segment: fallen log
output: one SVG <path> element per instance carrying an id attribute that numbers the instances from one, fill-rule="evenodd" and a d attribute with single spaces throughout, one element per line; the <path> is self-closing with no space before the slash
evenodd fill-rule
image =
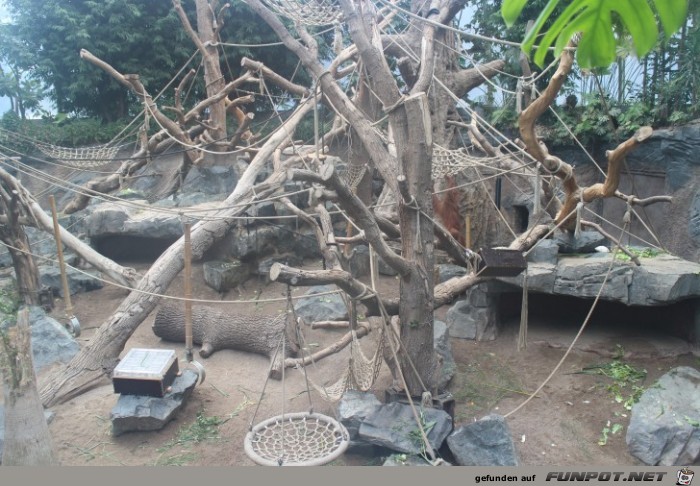
<path id="1" fill-rule="evenodd" d="M 287 325 L 286 314 L 262 315 L 233 315 L 216 308 L 203 306 L 194 306 L 192 310 L 192 322 L 193 342 L 202 346 L 199 353 L 202 358 L 207 358 L 220 349 L 231 349 L 265 355 L 271 360 L 277 354 L 271 367 L 270 378 L 281 379 L 285 359 L 296 355 L 299 349 L 295 336 L 293 325 Z M 156 336 L 168 341 L 185 342 L 184 311 L 175 305 L 162 305 L 157 313 L 152 328 Z M 276 352 L 283 334 L 285 338 L 285 357 L 281 351 Z"/>

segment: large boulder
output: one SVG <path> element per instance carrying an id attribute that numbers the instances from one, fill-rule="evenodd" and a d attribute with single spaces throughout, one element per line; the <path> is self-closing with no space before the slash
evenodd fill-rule
<path id="1" fill-rule="evenodd" d="M 343 395 L 336 406 L 336 418 L 345 426 L 348 431 L 351 443 L 357 441 L 360 425 L 367 417 L 375 413 L 382 405 L 373 393 L 354 390 L 348 390 Z"/>
<path id="2" fill-rule="evenodd" d="M 33 365 L 36 372 L 37 372 L 56 363 L 66 363 L 70 361 L 80 349 L 79 345 L 70 333 L 57 321 L 46 314 L 42 308 L 34 306 L 30 306 L 29 319 L 31 327 L 31 340 Z"/>
<path id="3" fill-rule="evenodd" d="M 230 289 L 235 288 L 245 281 L 249 275 L 249 270 L 247 265 L 235 259 L 230 261 L 226 261 L 216 260 L 203 263 L 203 270 L 204 280 L 207 285 L 219 292 L 224 292 Z"/>
<path id="4" fill-rule="evenodd" d="M 194 166 L 189 170 L 183 183 L 182 192 L 198 192 L 206 194 L 230 194 L 236 186 L 238 178 L 236 171 L 232 165 L 216 165 L 207 167 L 201 166 Z"/>
<path id="5" fill-rule="evenodd" d="M 66 273 L 70 295 L 73 295 L 78 293 L 101 289 L 104 285 L 101 280 L 102 276 L 98 271 L 92 270 L 79 271 L 67 266 Z M 52 289 L 54 295 L 58 295 L 63 298 L 63 288 L 60 269 L 54 266 L 39 266 L 40 280 L 42 287 L 46 287 Z"/>
<path id="6" fill-rule="evenodd" d="M 630 422 L 627 432 L 626 440 L 630 454 L 646 464 L 653 466 L 676 466 L 696 464 L 700 461 L 700 371 L 689 367 L 678 367 L 663 375 L 655 384 L 644 391 L 639 400 L 632 408 Z"/>
<path id="7" fill-rule="evenodd" d="M 616 301 L 627 305 L 648 306 L 668 305 L 681 301 L 700 297 L 700 264 L 665 254 L 660 254 L 650 258 L 641 258 L 641 267 L 626 261 L 617 261 L 613 264 L 612 269 L 600 296 L 603 300 Z M 566 295 L 575 297 L 594 298 L 598 295 L 610 267 L 611 254 L 596 253 L 596 258 L 560 256 L 556 265 L 549 263 L 529 263 L 527 273 L 527 283 L 529 291 L 557 295 Z M 524 273 L 516 277 L 499 277 L 498 281 L 522 287 Z"/>
<path id="8" fill-rule="evenodd" d="M 111 413 L 112 433 L 115 437 L 128 432 L 136 431 L 140 432 L 160 430 L 169 422 L 174 419 L 177 413 L 182 407 L 194 388 L 198 379 L 197 374 L 191 370 L 184 370 L 181 376 L 176 377 L 172 385 L 172 389 L 162 397 L 156 397 L 136 395 L 120 395 L 116 404 Z"/>
<path id="9" fill-rule="evenodd" d="M 366 442 L 400 452 L 411 454 L 421 454 L 424 446 L 411 407 L 397 402 L 392 402 L 381 407 L 374 413 L 366 418 L 359 427 L 359 437 Z M 438 450 L 447 436 L 452 430 L 453 425 L 452 419 L 448 413 L 442 410 L 429 408 L 423 410 L 424 429 L 431 446 L 434 450 Z"/>
<path id="10" fill-rule="evenodd" d="M 518 461 L 514 444 L 507 424 L 501 415 L 488 415 L 480 420 L 460 427 L 447 437 L 447 443 L 458 465 L 467 466 L 518 466 Z"/>
<path id="11" fill-rule="evenodd" d="M 448 311 L 446 315 L 446 321 L 451 337 L 481 341 L 494 340 L 498 332 L 498 317 L 497 294 L 489 292 L 487 287 L 476 286 L 466 292 L 466 298 L 455 303 Z"/>
<path id="12" fill-rule="evenodd" d="M 321 294 L 337 290 L 336 286 L 330 285 L 311 287 L 306 293 L 307 297 L 298 299 L 294 308 L 297 315 L 301 317 L 309 324 L 319 321 L 334 320 L 348 320 L 348 315 L 347 308 L 339 294 L 321 295 L 315 296 L 315 294 Z"/>

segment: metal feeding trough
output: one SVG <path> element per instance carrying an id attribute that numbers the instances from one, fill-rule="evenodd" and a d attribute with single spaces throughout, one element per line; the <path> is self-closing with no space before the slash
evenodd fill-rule
<path id="1" fill-rule="evenodd" d="M 527 267 L 527 262 L 522 252 L 518 250 L 508 249 L 493 248 L 491 249 L 480 249 L 479 252 L 480 257 L 478 267 L 478 275 L 485 277 L 513 277 L 518 275 L 524 271 Z"/>
<path id="2" fill-rule="evenodd" d="M 112 379 L 115 393 L 126 395 L 139 395 L 157 397 L 163 397 L 179 373 L 178 361 L 174 350 L 132 348 L 113 370 Z"/>

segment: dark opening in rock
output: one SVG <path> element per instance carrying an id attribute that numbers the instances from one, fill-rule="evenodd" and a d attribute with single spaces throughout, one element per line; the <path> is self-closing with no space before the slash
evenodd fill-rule
<path id="1" fill-rule="evenodd" d="M 588 329 L 598 329 L 618 335 L 630 337 L 653 333 L 678 338 L 693 344 L 696 338 L 694 327 L 696 302 L 693 298 L 672 304 L 655 306 L 628 306 L 619 302 L 599 301 L 588 325 Z M 528 299 L 529 317 L 529 324 L 545 323 L 563 329 L 577 329 L 581 326 L 593 303 L 593 299 L 587 299 L 531 292 Z M 499 313 L 502 322 L 509 321 L 519 321 L 522 301 L 522 292 L 502 293 L 499 300 Z"/>
<path id="2" fill-rule="evenodd" d="M 124 261 L 153 262 L 170 246 L 177 240 L 173 238 L 150 238 L 137 236 L 117 235 L 109 236 L 92 239 L 92 244 L 96 250 L 105 256 L 117 262 Z"/>

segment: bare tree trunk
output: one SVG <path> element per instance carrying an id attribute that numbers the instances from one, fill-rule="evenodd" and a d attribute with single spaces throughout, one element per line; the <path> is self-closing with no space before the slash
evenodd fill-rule
<path id="1" fill-rule="evenodd" d="M 2 459 L 3 466 L 45 466 L 58 464 L 55 454 L 37 387 L 31 352 L 31 337 L 28 308 L 24 307 L 18 313 L 16 325 L 0 332 L 0 368 L 2 372 L 4 387 L 5 419 L 5 435 Z"/>
<path id="2" fill-rule="evenodd" d="M 436 361 L 433 346 L 433 302 L 434 272 L 432 206 L 432 182 L 431 177 L 432 131 L 430 120 L 430 110 L 425 92 L 406 98 L 405 105 L 408 124 L 406 128 L 412 149 L 403 154 L 405 177 L 399 176 L 403 199 L 399 205 L 400 224 L 402 232 L 402 256 L 414 264 L 409 275 L 400 279 L 400 303 L 399 316 L 401 328 L 401 340 L 407 353 L 400 356 L 400 362 L 408 388 L 406 392 L 418 396 L 425 391 L 432 391 Z M 409 371 L 415 369 L 420 377 Z"/>
<path id="3" fill-rule="evenodd" d="M 180 0 L 173 0 L 173 4 L 188 35 L 195 44 L 203 57 L 205 87 L 208 98 L 224 91 L 225 84 L 224 77 L 221 71 L 218 48 L 216 45 L 218 40 L 218 32 L 222 26 L 222 18 L 216 11 L 218 4 L 218 0 L 195 0 L 197 21 L 197 33 L 192 27 L 181 5 Z M 226 105 L 225 98 L 209 106 L 209 118 L 206 124 L 211 127 L 208 131 L 208 136 L 216 142 L 224 142 L 227 136 L 226 111 Z M 210 145 L 211 150 L 217 150 L 217 144 Z M 225 4 L 222 10 L 229 5 Z M 214 162 L 219 157 L 214 157 Z"/>
<path id="4" fill-rule="evenodd" d="M 6 221 L 0 224 L 0 241 L 6 244 L 12 259 L 20 296 L 26 305 L 39 305 L 39 273 L 35 262 L 32 256 L 30 244 L 23 227 L 20 223 L 21 212 L 25 209 L 21 203 L 21 195 L 4 180 L 0 180 L 0 213 Z"/>

